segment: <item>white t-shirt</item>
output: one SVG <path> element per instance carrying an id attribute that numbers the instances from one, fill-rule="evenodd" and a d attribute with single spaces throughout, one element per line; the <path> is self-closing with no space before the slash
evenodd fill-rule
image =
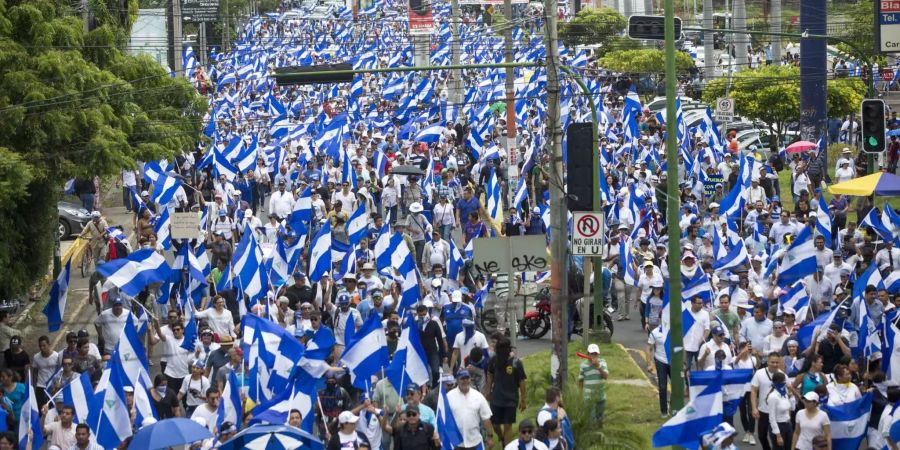
<path id="1" fill-rule="evenodd" d="M 191 419 L 195 419 L 199 417 L 205 419 L 207 424 L 207 427 L 211 433 L 215 433 L 215 429 L 218 418 L 218 409 L 210 411 L 206 404 L 197 407 L 191 416 Z"/>
<path id="2" fill-rule="evenodd" d="M 467 447 L 473 447 L 477 446 L 483 442 L 480 427 L 483 421 L 491 418 L 492 414 L 489 404 L 483 395 L 472 387 L 466 394 L 462 393 L 458 387 L 447 393 L 447 400 L 462 436 L 463 440 L 460 446 Z"/>
<path id="3" fill-rule="evenodd" d="M 33 355 L 32 362 L 32 366 L 38 370 L 37 375 L 36 386 L 47 388 L 47 384 L 51 377 L 58 368 L 60 364 L 60 356 L 56 351 L 52 351 L 48 357 L 43 357 L 40 352 Z"/>
<path id="4" fill-rule="evenodd" d="M 471 338 L 468 342 L 464 342 L 465 338 L 465 332 L 458 333 L 455 337 L 453 345 L 453 349 L 459 349 L 459 360 L 461 361 L 469 356 L 470 353 L 473 348 L 480 348 L 485 349 L 489 348 L 484 334 L 476 330 Z"/>
<path id="5" fill-rule="evenodd" d="M 703 370 L 715 370 L 715 353 L 719 350 L 725 351 L 725 357 L 724 364 L 728 365 L 732 364 L 733 356 L 731 348 L 723 342 L 721 345 L 717 345 L 714 340 L 711 339 L 702 345 L 698 353 L 698 362 L 709 348 L 709 355 L 707 355 L 704 361 L 704 365 Z"/>
<path id="6" fill-rule="evenodd" d="M 668 361 L 665 348 L 665 341 L 667 334 L 662 328 L 662 325 L 653 329 L 648 336 L 648 344 L 654 346 L 654 358 L 658 361 L 668 364 Z"/>
<path id="7" fill-rule="evenodd" d="M 836 406 L 849 403 L 860 398 L 861 394 L 859 388 L 854 384 L 850 383 L 846 386 L 833 382 L 827 384 L 828 396 L 828 405 L 832 406 Z"/>
<path id="8" fill-rule="evenodd" d="M 524 444 L 524 450 L 548 450 L 548 448 L 543 442 L 533 439 L 529 442 Z M 519 441 L 520 440 L 516 439 L 505 446 L 504 450 L 520 450 Z"/>
<path id="9" fill-rule="evenodd" d="M 195 354 L 181 347 L 184 338 L 178 339 L 172 337 L 168 337 L 165 343 L 165 355 L 167 355 L 167 363 L 165 371 L 165 375 L 175 378 L 183 378 L 190 374 L 190 365 Z"/>
<path id="10" fill-rule="evenodd" d="M 685 351 L 696 352 L 698 351 L 703 343 L 704 331 L 710 330 L 710 321 L 708 312 L 702 309 L 696 313 L 689 309 L 686 309 L 688 313 L 692 315 L 695 321 L 695 323 L 684 337 L 683 343 Z"/>
<path id="11" fill-rule="evenodd" d="M 95 320 L 95 324 L 103 335 L 105 349 L 108 353 L 112 353 L 116 346 L 128 319 L 129 314 L 131 314 L 130 310 L 123 308 L 122 312 L 119 316 L 113 315 L 113 309 L 104 310 Z"/>
<path id="12" fill-rule="evenodd" d="M 767 368 L 758 369 L 751 380 L 751 387 L 758 387 L 758 396 L 757 409 L 763 413 L 768 413 L 769 409 L 766 401 L 766 397 L 772 388 L 772 375 L 775 373 L 770 373 Z"/>
<path id="13" fill-rule="evenodd" d="M 223 309 L 221 313 L 217 312 L 215 308 L 211 307 L 203 311 L 198 312 L 194 315 L 199 319 L 206 319 L 208 325 L 212 331 L 220 336 L 228 336 L 235 337 L 234 328 L 235 327 L 232 314 L 228 309 Z"/>
<path id="14" fill-rule="evenodd" d="M 812 450 L 812 440 L 817 436 L 824 436 L 824 426 L 830 425 L 830 420 L 825 412 L 817 409 L 814 416 L 810 418 L 804 409 L 798 412 L 795 417 L 796 427 L 794 434 L 799 433 L 796 446 L 797 450 Z"/>
<path id="15" fill-rule="evenodd" d="M 207 377 L 202 376 L 198 379 L 194 380 L 190 374 L 189 376 L 184 377 L 180 391 L 185 397 L 187 406 L 200 406 L 206 402 L 199 397 L 205 397 L 207 388 L 208 390 L 211 386 L 210 382 Z M 196 390 L 199 395 L 195 396 L 191 391 Z"/>

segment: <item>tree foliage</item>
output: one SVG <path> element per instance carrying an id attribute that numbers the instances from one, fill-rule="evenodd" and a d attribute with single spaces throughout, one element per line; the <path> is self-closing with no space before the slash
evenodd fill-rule
<path id="1" fill-rule="evenodd" d="M 852 23 L 852 26 L 843 27 L 844 32 L 841 36 L 854 44 L 856 48 L 863 52 L 863 56 L 874 61 L 883 62 L 883 56 L 876 52 L 873 44 L 874 28 L 874 2 L 861 1 L 847 8 L 845 14 L 847 23 Z M 842 51 L 854 58 L 860 58 L 859 52 L 855 49 L 843 43 L 837 43 L 836 46 Z"/>
<path id="2" fill-rule="evenodd" d="M 625 29 L 627 22 L 624 16 L 614 9 L 609 7 L 602 7 L 598 9 L 592 8 L 585 8 L 578 12 L 572 20 L 560 26 L 559 35 L 565 44 L 570 47 L 585 45 L 606 44 L 609 39 L 618 35 Z"/>
<path id="3" fill-rule="evenodd" d="M 608 53 L 600 59 L 600 66 L 615 72 L 634 74 L 661 74 L 665 72 L 665 52 L 655 49 L 636 49 L 634 50 L 616 50 Z M 687 54 L 683 52 L 676 52 L 676 70 L 680 73 L 688 72 L 694 65 L 692 58 Z"/>
<path id="4" fill-rule="evenodd" d="M 73 15 L 66 2 L 52 0 L 0 1 L 0 176 L 0 264 L 6 271 L 0 286 L 0 298 L 8 298 L 24 291 L 35 280 L 45 274 L 49 263 L 57 220 L 55 204 L 66 180 L 72 177 L 110 176 L 138 161 L 172 156 L 195 147 L 206 103 L 185 79 L 172 77 L 150 57 L 125 55 L 117 46 L 130 20 L 122 21 L 121 9 L 107 8 L 109 15 L 97 14 L 97 28 L 85 34 L 81 18 Z M 92 5 L 137 5 L 134 1 L 91 1 Z"/>
<path id="5" fill-rule="evenodd" d="M 735 101 L 735 114 L 753 119 L 757 119 L 769 124 L 771 132 L 780 138 L 786 124 L 800 120 L 800 68 L 792 66 L 770 65 L 757 69 L 738 72 L 734 74 L 729 94 Z M 858 79 L 841 79 L 829 80 L 827 86 L 828 116 L 841 116 L 857 110 L 865 92 L 865 85 Z M 718 78 L 709 82 L 703 92 L 703 100 L 714 105 L 716 98 L 725 97 L 727 78 Z M 781 139 L 771 139 L 773 146 Z"/>

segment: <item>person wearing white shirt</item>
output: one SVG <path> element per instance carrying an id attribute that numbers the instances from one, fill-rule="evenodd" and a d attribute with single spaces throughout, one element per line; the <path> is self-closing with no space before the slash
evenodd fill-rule
<path id="1" fill-rule="evenodd" d="M 773 322 L 765 316 L 767 312 L 765 308 L 762 304 L 757 304 L 753 310 L 753 316 L 745 319 L 741 322 L 740 340 L 750 342 L 758 357 L 763 357 L 761 352 L 765 346 L 765 339 L 773 332 Z"/>
<path id="2" fill-rule="evenodd" d="M 751 181 L 751 186 L 748 191 L 748 201 L 750 204 L 754 204 L 758 202 L 765 204 L 767 203 L 767 197 L 763 188 L 759 184 L 759 180 L 758 176 L 754 176 Z"/>
<path id="3" fill-rule="evenodd" d="M 850 162 L 846 160 L 838 162 L 840 163 L 839 167 L 835 170 L 835 182 L 840 183 L 852 180 L 855 176 L 855 172 L 850 166 Z"/>
<path id="4" fill-rule="evenodd" d="M 781 373 L 780 368 L 782 361 L 781 355 L 773 353 L 768 356 L 767 367 L 758 369 L 751 380 L 751 394 L 750 396 L 752 416 L 758 420 L 758 434 L 760 441 L 764 441 L 768 442 L 769 438 L 770 425 L 769 416 L 770 410 L 767 401 L 767 395 L 772 390 L 773 376 L 777 373 Z"/>
<path id="5" fill-rule="evenodd" d="M 278 190 L 272 193 L 270 197 L 269 210 L 269 214 L 275 214 L 280 219 L 284 219 L 292 212 L 294 201 L 293 194 L 286 190 L 284 182 L 279 182 Z"/>
<path id="6" fill-rule="evenodd" d="M 493 427 L 490 419 L 492 414 L 489 404 L 483 395 L 476 390 L 471 388 L 471 377 L 468 371 L 464 369 L 457 373 L 458 386 L 447 393 L 447 401 L 455 419 L 462 438 L 461 447 L 474 448 L 482 444 L 487 448 L 493 448 Z M 481 428 L 482 424 L 485 430 L 486 439 L 482 439 Z"/>
<path id="7" fill-rule="evenodd" d="M 701 345 L 706 341 L 710 331 L 710 323 L 709 314 L 703 310 L 703 300 L 699 297 L 694 297 L 691 301 L 691 306 L 688 312 L 694 319 L 694 324 L 690 329 L 686 331 L 683 341 L 684 348 L 686 353 L 685 358 L 685 367 L 689 369 L 692 362 L 696 362 Z"/>
<path id="8" fill-rule="evenodd" d="M 704 370 L 712 370 L 716 369 L 716 364 L 717 360 L 715 356 L 716 352 L 722 350 L 725 354 L 724 364 L 729 365 L 733 362 L 733 355 L 730 346 L 724 342 L 725 336 L 725 330 L 720 326 L 714 326 L 711 331 L 712 339 L 704 343 L 699 350 L 699 366 Z"/>
<path id="9" fill-rule="evenodd" d="M 789 448 L 789 443 L 793 442 L 793 431 L 791 423 L 791 414 L 794 408 L 792 395 L 788 391 L 786 380 L 786 375 L 782 372 L 778 372 L 773 375 L 772 380 L 772 388 L 770 392 L 766 393 L 766 400 L 769 410 L 769 426 L 775 439 L 775 449 L 784 449 Z"/>
<path id="10" fill-rule="evenodd" d="M 223 198 L 231 198 L 235 190 L 233 184 L 227 181 L 225 174 L 219 176 L 219 181 L 214 184 L 214 190 L 216 194 L 222 195 Z"/>
<path id="11" fill-rule="evenodd" d="M 790 336 L 786 332 L 786 328 L 784 322 L 780 321 L 775 321 L 773 324 L 773 333 L 766 337 L 764 340 L 763 354 L 768 354 L 772 352 L 780 352 Z"/>
<path id="12" fill-rule="evenodd" d="M 102 340 L 105 353 L 112 354 L 126 325 L 127 319 L 131 315 L 131 311 L 123 307 L 122 299 L 119 296 L 113 299 L 112 308 L 102 311 L 95 321 L 95 326 L 99 335 Z"/>
<path id="13" fill-rule="evenodd" d="M 819 395 L 811 391 L 806 393 L 803 397 L 804 408 L 795 415 L 796 428 L 791 448 L 799 450 L 813 450 L 813 439 L 820 436 L 825 438 L 825 442 L 831 442 L 830 420 L 826 412 L 819 408 Z M 885 412 L 891 409 L 886 407 Z"/>
<path id="14" fill-rule="evenodd" d="M 358 202 L 356 195 L 350 191 L 350 182 L 348 181 L 343 182 L 341 191 L 337 192 L 333 194 L 332 201 L 336 200 L 341 202 L 343 207 L 343 211 L 351 214 L 357 210 Z"/>
<path id="15" fill-rule="evenodd" d="M 795 236 L 799 233 L 799 228 L 797 224 L 791 220 L 790 212 L 786 211 L 783 211 L 779 222 L 772 225 L 769 233 L 769 237 L 774 244 L 781 244 L 785 235 L 788 234 Z"/>
<path id="16" fill-rule="evenodd" d="M 248 226 L 254 234 L 256 238 L 259 242 L 263 242 L 264 235 L 263 230 L 263 225 L 260 219 L 254 216 L 252 209 L 248 208 L 249 209 L 244 210 L 244 217 L 240 229 L 243 230 Z"/>
<path id="17" fill-rule="evenodd" d="M 31 365 L 36 386 L 45 390 L 47 395 L 52 394 L 48 391 L 49 385 L 49 381 L 60 366 L 60 357 L 58 352 L 51 350 L 50 343 L 48 336 L 41 336 L 38 341 L 39 348 L 39 352 L 34 354 Z M 38 392 L 39 403 L 43 403 L 42 399 L 48 399 Z"/>
<path id="18" fill-rule="evenodd" d="M 652 287 L 654 284 L 661 283 L 664 281 L 661 273 L 657 267 L 652 263 L 654 262 L 648 260 L 644 262 L 644 269 L 638 281 L 638 288 L 640 291 L 639 298 L 641 302 L 645 304 L 652 292 Z"/>
<path id="19" fill-rule="evenodd" d="M 794 179 L 794 185 L 792 193 L 795 197 L 795 203 L 803 191 L 810 192 L 810 187 L 812 183 L 809 177 L 805 171 L 805 165 L 801 172 L 795 174 Z"/>
<path id="20" fill-rule="evenodd" d="M 123 204 L 130 213 L 134 208 L 131 190 L 135 191 L 135 193 L 139 193 L 136 174 L 135 171 L 124 169 L 122 172 L 123 200 Z"/>
<path id="21" fill-rule="evenodd" d="M 504 448 L 504 450 L 548 450 L 548 446 L 534 437 L 535 426 L 530 419 L 526 418 L 519 423 L 519 437 L 508 443 Z"/>
<path id="22" fill-rule="evenodd" d="M 848 367 L 842 364 L 835 365 L 833 373 L 834 381 L 827 384 L 828 394 L 828 400 L 827 404 L 831 406 L 837 406 L 852 402 L 860 398 L 861 394 L 859 389 L 851 380 L 851 373 Z"/>
<path id="23" fill-rule="evenodd" d="M 883 271 L 888 270 L 892 272 L 895 270 L 900 269 L 900 249 L 894 248 L 892 241 L 885 241 L 885 247 L 880 250 L 876 253 L 875 260 L 879 270 Z"/>
<path id="24" fill-rule="evenodd" d="M 666 352 L 665 343 L 667 336 L 667 331 L 662 324 L 651 331 L 647 340 L 648 345 L 646 354 L 648 358 L 647 364 L 650 369 L 651 373 L 655 373 L 657 378 L 660 410 L 662 416 L 667 416 L 668 408 L 667 387 L 670 374 L 670 367 Z M 653 359 L 653 365 L 649 360 L 651 354 Z"/>
<path id="25" fill-rule="evenodd" d="M 824 278 L 829 279 L 835 287 L 841 283 L 841 273 L 846 270 L 848 273 L 852 272 L 853 268 L 849 263 L 843 261 L 842 256 L 840 252 L 833 252 L 833 261 L 824 267 Z"/>
<path id="26" fill-rule="evenodd" d="M 191 416 L 192 421 L 198 418 L 202 418 L 206 421 L 207 427 L 211 433 L 216 433 L 216 424 L 218 417 L 218 409 L 220 398 L 220 393 L 216 387 L 210 387 L 205 391 L 206 399 L 205 403 L 197 407 Z"/>

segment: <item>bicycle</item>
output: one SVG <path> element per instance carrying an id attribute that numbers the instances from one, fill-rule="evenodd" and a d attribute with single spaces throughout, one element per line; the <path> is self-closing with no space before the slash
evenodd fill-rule
<path id="1" fill-rule="evenodd" d="M 80 271 L 82 278 L 89 276 L 91 272 L 91 266 L 93 263 L 94 258 L 93 254 L 93 250 L 89 242 L 88 242 L 82 255 L 81 260 L 80 267 Z M 79 237 L 77 239 L 83 239 L 85 238 Z"/>

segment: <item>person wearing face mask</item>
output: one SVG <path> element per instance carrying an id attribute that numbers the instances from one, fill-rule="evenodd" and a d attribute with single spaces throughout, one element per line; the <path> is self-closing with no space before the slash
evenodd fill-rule
<path id="1" fill-rule="evenodd" d="M 326 308 L 330 314 L 334 317 L 334 334 L 336 342 L 335 350 L 340 354 L 345 343 L 344 342 L 345 329 L 350 318 L 352 318 L 355 328 L 359 329 L 363 323 L 362 318 L 358 310 L 351 308 L 351 299 L 349 294 L 345 291 L 337 294 L 337 307 L 332 303 L 327 303 Z"/>
<path id="2" fill-rule="evenodd" d="M 773 375 L 771 389 L 767 395 L 766 399 L 769 409 L 769 423 L 772 441 L 775 443 L 773 449 L 778 450 L 783 450 L 788 448 L 793 438 L 793 429 L 790 418 L 791 413 L 794 409 L 792 398 L 788 391 L 788 386 L 786 383 L 786 375 L 782 372 L 778 372 Z"/>
<path id="3" fill-rule="evenodd" d="M 467 363 L 465 359 L 471 352 L 473 348 L 481 348 L 486 360 L 489 356 L 489 348 L 487 340 L 484 334 L 475 329 L 475 324 L 473 320 L 468 318 L 462 321 L 463 331 L 457 334 L 453 343 L 450 361 L 450 366 L 451 370 L 456 370 L 457 366 L 463 366 Z"/>
<path id="4" fill-rule="evenodd" d="M 782 373 L 781 368 L 782 361 L 779 353 L 772 353 L 768 355 L 766 367 L 757 370 L 751 380 L 751 393 L 750 397 L 752 416 L 758 420 L 758 435 L 761 446 L 765 450 L 771 450 L 770 439 L 769 440 L 770 423 L 769 416 L 771 411 L 767 401 L 767 395 L 772 389 L 775 373 Z"/>
<path id="5" fill-rule="evenodd" d="M 549 450 L 548 446 L 543 442 L 535 438 L 535 427 L 531 420 L 526 418 L 519 422 L 519 437 L 508 443 L 504 448 L 504 450 Z"/>
<path id="6" fill-rule="evenodd" d="M 326 428 L 331 430 L 337 421 L 340 414 L 350 407 L 351 403 L 351 399 L 349 394 L 343 387 L 339 386 L 336 372 L 328 371 L 325 375 L 326 380 L 325 387 L 317 392 L 320 403 L 321 412 L 323 416 L 323 421 L 327 422 Z M 322 421 L 317 421 L 320 428 L 321 435 L 325 436 L 325 430 Z"/>
<path id="7" fill-rule="evenodd" d="M 450 303 L 443 306 L 441 310 L 441 319 L 444 324 L 448 342 L 455 342 L 456 337 L 463 329 L 463 320 L 467 318 L 474 321 L 475 315 L 474 308 L 462 302 L 462 293 L 457 290 L 452 293 L 450 297 Z"/>
<path id="8" fill-rule="evenodd" d="M 432 319 L 429 314 L 428 307 L 424 304 L 419 304 L 416 308 L 416 328 L 418 329 L 420 341 L 425 352 L 429 359 L 429 364 L 432 375 L 432 380 L 438 380 L 442 362 L 447 362 L 447 348 L 440 323 Z"/>

